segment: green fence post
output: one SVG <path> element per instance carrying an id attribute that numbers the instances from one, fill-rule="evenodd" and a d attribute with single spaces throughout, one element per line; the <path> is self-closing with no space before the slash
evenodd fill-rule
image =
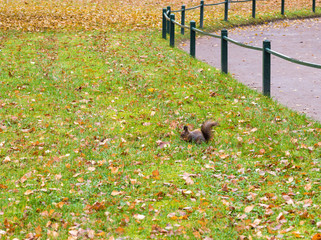
<path id="1" fill-rule="evenodd" d="M 223 5 L 225 5 L 224 14 L 224 21 L 228 21 L 228 0 L 225 0 L 225 4 Z"/>
<path id="2" fill-rule="evenodd" d="M 167 27 L 166 28 L 168 34 L 170 31 L 170 21 L 167 21 Z M 167 10 L 168 14 L 167 16 L 169 17 L 171 13 L 171 7 L 169 6 L 167 6 Z"/>
<path id="3" fill-rule="evenodd" d="M 221 70 L 222 72 L 227 74 L 228 72 L 228 41 L 223 37 L 228 37 L 228 31 L 226 29 L 222 29 L 224 30 L 221 30 Z"/>
<path id="4" fill-rule="evenodd" d="M 265 40 L 264 42 L 263 40 L 263 75 L 262 73 L 263 79 L 263 94 L 266 96 L 270 97 L 270 95 L 271 89 L 270 91 L 271 85 L 271 55 L 268 51 L 267 53 L 267 49 L 271 49 L 271 44 L 269 40 Z"/>
<path id="5" fill-rule="evenodd" d="M 166 8 L 163 8 L 162 13 L 162 38 L 165 39 L 166 39 L 166 23 L 167 25 L 165 16 L 166 12 Z"/>
<path id="6" fill-rule="evenodd" d="M 196 38 L 196 32 L 192 29 L 196 27 L 196 22 L 194 21 L 190 21 L 190 55 L 195 58 L 195 54 L 196 50 L 195 52 Z"/>
<path id="7" fill-rule="evenodd" d="M 204 0 L 201 0 L 200 3 L 200 28 L 203 28 L 204 12 Z"/>
<path id="8" fill-rule="evenodd" d="M 256 0 L 252 0 L 252 18 L 255 18 L 256 16 Z"/>
<path id="9" fill-rule="evenodd" d="M 185 5 L 182 5 L 181 18 L 181 25 L 185 25 Z M 185 31 L 185 30 L 182 26 L 181 30 L 181 34 L 184 35 Z"/>
<path id="10" fill-rule="evenodd" d="M 285 0 L 282 0 L 281 3 L 281 14 L 284 15 L 285 7 Z"/>
<path id="11" fill-rule="evenodd" d="M 173 47 L 174 47 L 175 43 L 175 26 L 174 22 L 175 20 L 175 16 L 172 12 L 172 14 L 170 14 L 170 46 Z"/>
<path id="12" fill-rule="evenodd" d="M 315 14 L 316 1 L 314 0 L 312 2 L 312 10 Z"/>

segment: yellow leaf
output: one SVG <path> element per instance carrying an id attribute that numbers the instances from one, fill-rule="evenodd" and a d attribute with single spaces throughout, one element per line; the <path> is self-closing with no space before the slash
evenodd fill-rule
<path id="1" fill-rule="evenodd" d="M 56 204 L 56 207 L 60 208 L 61 210 L 62 206 L 63 208 L 64 202 L 60 202 Z"/>
<path id="2" fill-rule="evenodd" d="M 81 177 L 76 180 L 81 183 L 84 182 L 84 179 Z"/>

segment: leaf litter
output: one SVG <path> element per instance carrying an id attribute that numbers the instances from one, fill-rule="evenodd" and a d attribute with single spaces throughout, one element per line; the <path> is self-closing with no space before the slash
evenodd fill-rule
<path id="1" fill-rule="evenodd" d="M 56 238 L 63 239 L 121 239 L 139 235 L 145 238 L 179 238 L 216 239 L 217 235 L 224 239 L 320 238 L 320 126 L 304 118 L 294 119 L 296 115 L 270 103 L 272 110 L 266 110 L 266 100 L 252 92 L 246 98 L 244 90 L 231 79 L 202 64 L 169 50 L 156 40 L 156 35 L 147 37 L 145 32 L 133 33 L 131 37 L 125 30 L 125 35 L 88 32 L 58 34 L 13 35 L 1 34 L 1 68 L 9 70 L 1 73 L 1 80 L 4 84 L 0 102 L 1 110 L 0 134 L 5 137 L 0 139 L 2 170 L 0 181 L 1 196 L 0 223 L 0 236 L 6 238 L 20 237 L 26 239 Z M 159 13 L 164 3 L 153 1 L 74 1 L 69 3 L 61 1 L 3 1 L 0 18 L 1 28 L 29 31 L 60 30 L 78 28 L 89 30 L 119 29 L 147 29 L 159 27 Z M 174 131 L 187 122 L 199 123 L 194 118 L 205 118 L 209 114 L 219 118 L 222 127 L 216 130 L 215 139 L 208 145 L 196 146 L 181 142 Z M 268 1 L 264 7 L 279 7 L 277 1 Z M 195 116 L 197 109 L 206 109 L 206 116 Z M 173 4 L 178 8 L 184 3 L 190 5 L 190 1 L 180 1 Z M 305 1 L 294 1 L 288 4 L 306 4 Z M 249 9 L 235 9 L 244 14 Z M 114 12 L 116 7 L 122 15 Z M 147 45 L 148 51 L 141 46 Z"/>

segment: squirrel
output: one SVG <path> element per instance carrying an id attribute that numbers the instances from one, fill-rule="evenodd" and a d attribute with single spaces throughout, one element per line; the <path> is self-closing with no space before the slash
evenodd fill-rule
<path id="1" fill-rule="evenodd" d="M 212 138 L 212 134 L 211 130 L 213 126 L 217 126 L 218 124 L 218 122 L 213 122 L 215 121 L 208 120 L 203 123 L 200 130 L 198 129 L 191 131 L 189 131 L 188 126 L 184 126 L 184 130 L 181 134 L 181 137 L 184 141 L 193 142 L 193 141 L 197 143 L 197 144 L 201 144 L 203 142 L 207 142 Z"/>

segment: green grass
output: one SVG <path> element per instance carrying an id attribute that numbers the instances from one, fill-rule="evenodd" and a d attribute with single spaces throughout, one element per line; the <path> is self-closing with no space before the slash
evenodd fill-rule
<path id="1" fill-rule="evenodd" d="M 189 238 L 237 239 L 239 235 L 250 236 L 254 239 L 276 236 L 289 239 L 296 237 L 297 231 L 306 239 L 317 233 L 316 223 L 321 219 L 320 203 L 321 125 L 284 107 L 237 82 L 228 75 L 223 75 L 217 70 L 188 56 L 180 50 L 168 48 L 168 42 L 160 39 L 160 31 L 107 32 L 53 32 L 39 33 L 1 32 L 0 79 L 0 128 L 0 234 L 5 238 L 25 238 L 33 236 L 42 239 L 64 239 L 76 235 L 81 239 L 92 235 L 94 239 L 124 236 L 133 239 L 145 239 L 151 237 L 159 239 L 179 239 Z M 178 138 L 184 123 L 197 127 L 206 119 L 215 119 L 221 123 L 215 130 L 213 141 L 207 144 L 197 145 L 186 143 Z M 183 173 L 191 174 L 194 184 L 187 185 Z M 282 194 L 293 198 L 293 204 L 287 204 Z M 253 210 L 245 214 L 244 208 L 254 205 Z M 161 148 L 158 141 L 169 143 L 167 147 Z"/>

